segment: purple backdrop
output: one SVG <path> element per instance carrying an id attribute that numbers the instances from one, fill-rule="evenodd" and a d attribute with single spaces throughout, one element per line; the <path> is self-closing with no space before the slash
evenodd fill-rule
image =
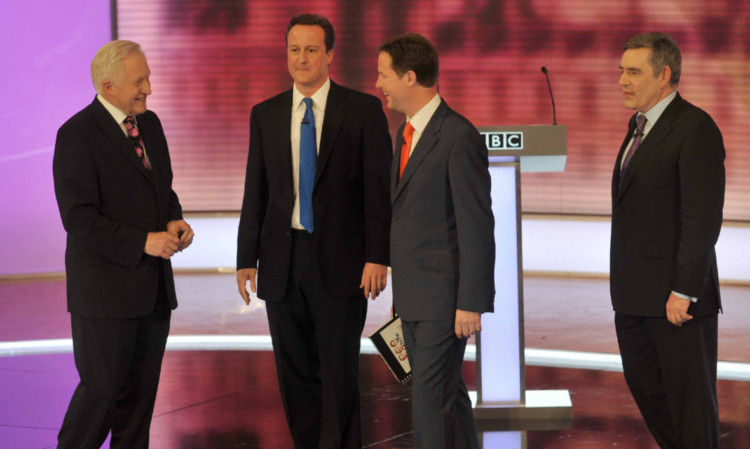
<path id="1" fill-rule="evenodd" d="M 2 140 L 0 147 L 0 275 L 64 271 L 65 235 L 55 201 L 52 176 L 52 160 L 56 131 L 64 121 L 91 101 L 95 93 L 89 77 L 89 64 L 96 50 L 111 38 L 110 2 L 99 0 L 69 0 L 64 2 L 45 0 L 41 1 L 7 1 L 0 4 L 0 40 L 3 44 L 4 69 L 0 72 L 0 83 L 3 87 L 4 108 L 0 113 L 0 133 Z"/>

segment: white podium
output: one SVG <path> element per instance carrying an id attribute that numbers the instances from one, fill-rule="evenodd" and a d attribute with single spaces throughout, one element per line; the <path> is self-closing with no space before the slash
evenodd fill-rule
<path id="1" fill-rule="evenodd" d="M 532 125 L 526 126 L 483 127 L 478 129 L 485 138 L 489 152 L 496 248 L 495 279 L 495 313 L 483 315 L 482 331 L 477 337 L 477 388 L 474 412 L 477 429 L 485 434 L 484 446 L 489 447 L 492 431 L 552 430 L 572 427 L 572 404 L 568 390 L 549 390 L 527 391 L 525 387 L 524 332 L 523 307 L 523 272 L 521 240 L 521 195 L 520 172 L 564 171 L 567 155 L 567 127 L 563 125 Z"/>

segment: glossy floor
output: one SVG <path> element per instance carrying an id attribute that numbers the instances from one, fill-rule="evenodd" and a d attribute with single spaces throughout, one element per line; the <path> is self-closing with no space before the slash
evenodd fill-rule
<path id="1" fill-rule="evenodd" d="M 162 378 L 152 428 L 151 447 L 172 449 L 253 448 L 291 448 L 278 392 L 271 353 L 260 351 L 169 351 L 165 357 Z M 528 448 L 601 448 L 656 449 L 628 392 L 621 373 L 604 371 L 528 366 L 526 380 L 528 389 L 568 389 L 572 395 L 574 420 L 572 429 L 529 432 L 525 436 Z M 55 447 L 56 434 L 77 379 L 71 353 L 37 356 L 0 357 L 0 447 L 11 449 L 38 449 Z M 524 284 L 526 341 L 528 347 L 617 353 L 606 281 L 552 278 L 527 278 Z M 267 335 L 264 307 L 259 300 L 246 307 L 239 298 L 232 275 L 178 275 L 177 282 L 181 307 L 173 314 L 172 335 L 234 334 Z M 69 319 L 65 309 L 64 281 L 29 281 L 0 283 L 0 341 L 58 338 L 70 338 Z M 362 355 L 362 395 L 364 446 L 371 448 L 405 448 L 411 445 L 408 387 L 398 385 L 377 356 Z M 720 359 L 750 363 L 750 340 L 744 323 L 750 315 L 750 288 L 726 287 L 722 289 L 726 313 L 720 319 Z M 723 449 L 750 448 L 750 382 L 718 381 Z M 366 333 L 374 329 L 389 315 L 390 299 L 387 295 L 370 304 Z M 475 385 L 474 363 L 466 362 L 463 370 L 468 384 Z"/>

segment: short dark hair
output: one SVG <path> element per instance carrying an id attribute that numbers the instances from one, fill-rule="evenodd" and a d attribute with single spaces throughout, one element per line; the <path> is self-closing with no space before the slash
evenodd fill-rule
<path id="1" fill-rule="evenodd" d="M 420 34 L 414 33 L 409 33 L 394 37 L 386 41 L 380 46 L 379 51 L 387 53 L 392 57 L 392 68 L 400 77 L 410 70 L 415 72 L 419 84 L 425 87 L 433 87 L 437 82 L 439 74 L 439 58 L 436 50 L 430 41 Z"/>
<path id="2" fill-rule="evenodd" d="M 291 28 L 297 25 L 312 25 L 319 26 L 324 30 L 325 36 L 324 42 L 326 48 L 326 52 L 333 50 L 335 42 L 335 34 L 333 26 L 329 20 L 324 16 L 313 14 L 304 14 L 292 18 L 288 25 L 285 40 L 288 44 L 288 36 Z"/>
<path id="3" fill-rule="evenodd" d="M 669 34 L 657 32 L 650 32 L 633 37 L 624 45 L 624 50 L 642 48 L 651 48 L 651 53 L 649 62 L 653 69 L 655 74 L 659 74 L 665 66 L 669 66 L 671 70 L 670 84 L 675 86 L 679 83 L 681 72 L 681 54 L 679 48 L 676 43 Z"/>

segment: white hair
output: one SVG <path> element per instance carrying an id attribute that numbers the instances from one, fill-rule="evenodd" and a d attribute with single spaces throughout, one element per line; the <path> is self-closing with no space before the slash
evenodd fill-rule
<path id="1" fill-rule="evenodd" d="M 101 91 L 103 82 L 109 80 L 115 83 L 119 83 L 123 75 L 123 68 L 122 61 L 130 54 L 136 52 L 143 53 L 140 45 L 134 42 L 125 40 L 113 40 L 106 44 L 98 50 L 91 63 L 91 78 L 97 92 L 101 94 Z"/>

